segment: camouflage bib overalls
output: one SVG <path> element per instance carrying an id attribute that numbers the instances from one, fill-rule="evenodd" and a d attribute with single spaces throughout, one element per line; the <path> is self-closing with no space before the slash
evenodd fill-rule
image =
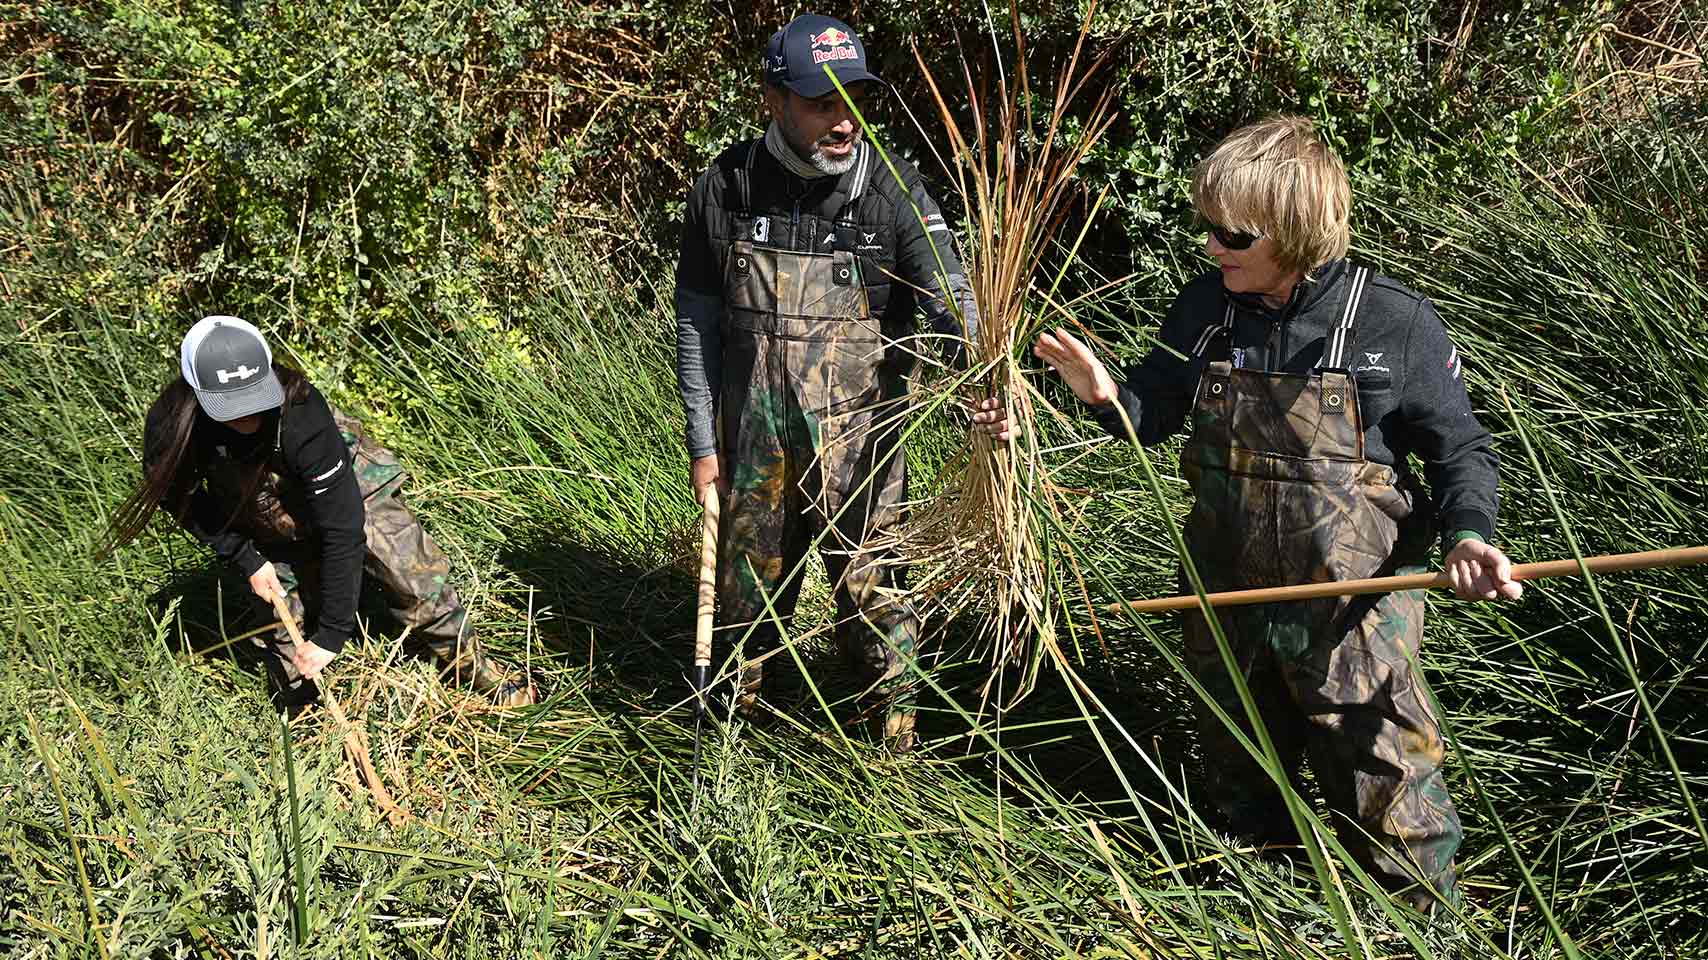
<path id="1" fill-rule="evenodd" d="M 481 692 L 492 692 L 508 681 L 484 654 L 476 637 L 465 627 L 466 611 L 450 581 L 449 560 L 403 502 L 402 489 L 407 476 L 394 454 L 367 438 L 359 421 L 334 409 L 333 417 L 342 435 L 364 503 L 365 574 L 380 586 L 391 614 L 409 629 L 408 653 L 433 659 L 449 681 L 468 682 Z M 222 452 L 207 465 L 208 488 L 222 504 L 241 504 L 230 528 L 245 535 L 274 565 L 294 615 L 303 623 L 318 610 L 320 579 L 318 542 L 313 529 L 305 491 L 283 461 L 275 439 L 273 451 L 253 493 L 244 500 L 244 468 Z M 254 642 L 267 651 L 270 666 L 287 692 L 302 687 L 290 657 L 290 639 L 281 629 L 269 639 L 258 635 Z M 258 614 L 273 620 L 271 606 L 256 600 Z"/>
<path id="2" fill-rule="evenodd" d="M 836 595 L 838 644 L 878 696 L 872 710 L 887 742 L 903 750 L 910 746 L 913 720 L 906 662 L 915 652 L 919 623 L 900 593 L 900 576 L 892 557 L 873 546 L 899 525 L 907 477 L 900 443 L 906 386 L 885 364 L 892 349 L 869 305 L 857 253 L 856 205 L 867 183 L 874 150 L 862 144 L 844 205 L 832 220 L 811 217 L 803 224 L 752 213 L 748 177 L 740 178 L 740 201 L 724 262 L 723 382 L 718 425 L 731 490 L 723 514 L 719 569 L 719 633 L 732 642 L 744 639 L 748 658 L 775 648 L 778 619 L 786 624 L 796 605 L 801 579 L 795 569 L 821 531 L 820 550 Z M 742 672 L 743 701 L 750 707 L 762 677 L 755 664 Z M 777 244 L 787 230 L 791 246 L 800 228 L 812 231 L 806 252 Z"/>
<path id="3" fill-rule="evenodd" d="M 1368 271 L 1360 267 L 1348 278 L 1342 320 L 1325 340 L 1323 358 L 1309 376 L 1236 369 L 1227 360 L 1210 362 L 1199 383 L 1181 469 L 1197 496 L 1184 532 L 1192 557 L 1211 592 L 1421 572 L 1431 543 L 1432 506 L 1409 477 L 1366 459 L 1356 382 L 1343 367 Z M 1220 609 L 1217 616 L 1289 772 L 1306 751 L 1349 851 L 1390 888 L 1404 888 L 1421 876 L 1447 897 L 1457 895 L 1453 859 L 1462 831 L 1441 772 L 1444 750 L 1435 717 L 1416 680 L 1412 663 L 1422 641 L 1424 591 Z M 1210 798 L 1240 832 L 1258 840 L 1287 840 L 1292 829 L 1276 787 L 1212 713 L 1199 710 Z M 1203 614 L 1193 610 L 1184 621 L 1187 664 L 1224 709 L 1243 722 L 1244 712 Z M 1207 327 L 1194 352 L 1206 358 L 1234 329 L 1231 302 L 1221 324 Z M 1408 898 L 1424 906 L 1433 898 L 1420 886 Z"/>

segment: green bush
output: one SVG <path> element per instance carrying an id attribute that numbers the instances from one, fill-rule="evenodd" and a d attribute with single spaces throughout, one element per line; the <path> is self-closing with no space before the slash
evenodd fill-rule
<path id="1" fill-rule="evenodd" d="M 447 317 L 470 304 L 502 321 L 528 313 L 539 274 L 532 250 L 544 235 L 568 235 L 610 248 L 640 243 L 665 271 L 673 248 L 671 217 L 694 174 L 724 145 L 760 129 L 755 61 L 766 37 L 790 10 L 767 3 L 732 10 L 681 0 L 560 8 L 515 0 L 477 5 L 316 0 L 240 4 L 62 1 L 23 6 L 0 35 L 7 82 L 0 89 L 0 145 L 17 159 L 3 191 L 7 235 L 24 250 L 24 268 L 4 292 L 5 308 L 36 320 L 63 306 L 99 302 L 171 332 L 199 309 L 259 318 L 311 355 L 335 352 L 353 333 L 398 319 L 402 305 Z M 1115 200 L 1098 239 L 1107 261 L 1158 265 L 1153 247 L 1178 241 L 1189 168 L 1217 137 L 1239 123 L 1281 109 L 1314 115 L 1347 158 L 1363 194 L 1389 198 L 1482 179 L 1516 152 L 1553 144 L 1573 113 L 1554 109 L 1568 86 L 1560 59 L 1596 22 L 1582 4 L 1529 2 L 1490 11 L 1448 3 L 1364 5 L 1345 13 L 1319 4 L 1218 2 L 1186 9 L 1120 1 L 1099 10 L 1091 46 L 1112 56 L 1104 78 L 1118 89 L 1123 119 L 1084 171 L 1090 185 L 1111 184 Z M 864 8 L 857 24 L 897 94 L 877 118 L 900 149 L 938 176 L 927 143 L 941 139 L 909 42 L 961 99 L 959 56 L 993 69 L 981 4 L 936 1 Z M 1080 22 L 1078 6 L 1029 7 L 1023 21 L 1034 78 L 1047 78 L 1071 49 Z M 1005 9 L 991 26 L 1012 61 Z"/>

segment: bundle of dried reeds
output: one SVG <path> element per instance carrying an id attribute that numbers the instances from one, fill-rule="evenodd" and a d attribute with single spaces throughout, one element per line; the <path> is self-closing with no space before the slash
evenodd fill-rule
<path id="1" fill-rule="evenodd" d="M 915 572 L 915 600 L 932 604 L 947 615 L 977 612 L 976 645 L 993 667 L 993 681 L 1008 664 L 1026 664 L 1016 697 L 1030 690 L 1046 654 L 1058 657 L 1057 630 L 1060 606 L 1049 598 L 1065 583 L 1082 583 L 1070 545 L 1057 534 L 1073 527 L 1073 508 L 1051 481 L 1035 422 L 1041 416 L 1060 417 L 1027 378 L 1029 343 L 1044 322 L 1078 324 L 1058 292 L 1102 199 L 1088 195 L 1075 171 L 1113 122 L 1114 89 L 1093 84 L 1105 57 L 1092 57 L 1087 48 L 1094 3 L 1085 16 L 1073 51 L 1047 91 L 1034 90 L 1019 10 L 1011 5 L 1014 76 L 1003 71 L 998 49 L 994 99 L 989 76 L 979 77 L 961 57 L 971 131 L 963 131 L 958 110 L 915 47 L 915 58 L 932 92 L 938 118 L 947 133 L 948 151 L 940 160 L 964 202 L 970 236 L 963 258 L 980 316 L 968 371 L 948 388 L 967 398 L 1000 397 L 1019 435 L 1006 442 L 976 432 L 969 448 L 950 466 L 938 501 L 917 510 L 896 547 Z M 1062 234 L 1078 215 L 1080 227 L 1069 245 Z"/>

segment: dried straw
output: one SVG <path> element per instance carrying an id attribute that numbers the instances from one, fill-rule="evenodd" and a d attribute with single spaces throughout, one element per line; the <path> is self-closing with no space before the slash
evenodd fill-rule
<path id="1" fill-rule="evenodd" d="M 1056 635 L 1060 608 L 1050 598 L 1066 580 L 1084 589 L 1071 546 L 1058 533 L 1076 526 L 1075 510 L 1050 478 L 1037 428 L 1040 411 L 1061 418 L 1029 380 L 1024 360 L 1031 339 L 1045 319 L 1076 324 L 1071 307 L 1057 299 L 1057 289 L 1074 259 L 1103 195 L 1089 201 L 1074 173 L 1114 120 L 1113 87 L 1090 85 L 1107 55 L 1091 58 L 1085 48 L 1095 4 L 1088 8 L 1071 56 L 1057 75 L 1046 121 L 1037 116 L 1020 13 L 1013 6 L 1014 79 L 998 69 L 994 117 L 987 115 L 989 80 L 977 78 L 961 58 L 972 128 L 970 140 L 957 121 L 957 112 L 915 46 L 914 53 L 950 142 L 946 168 L 965 204 L 971 235 L 964 262 L 980 316 L 969 371 L 956 385 L 977 395 L 1002 397 L 1020 436 L 1006 443 L 975 432 L 970 447 L 946 469 L 947 480 L 937 502 L 918 510 L 896 548 L 917 573 L 915 597 L 934 603 L 950 615 L 979 611 L 974 644 L 993 667 L 993 683 L 1008 663 L 1028 664 L 1015 699 L 1030 691 L 1045 654 L 1061 657 Z M 1060 234 L 1075 213 L 1083 213 L 1082 224 L 1064 258 Z M 1036 282 L 1052 268 L 1055 276 L 1046 289 Z"/>

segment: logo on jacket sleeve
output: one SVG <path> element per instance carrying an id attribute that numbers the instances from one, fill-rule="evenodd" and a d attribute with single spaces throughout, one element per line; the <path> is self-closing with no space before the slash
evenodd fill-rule
<path id="1" fill-rule="evenodd" d="M 768 241 L 770 223 L 768 217 L 756 217 L 753 223 L 751 237 L 753 241 L 763 243 Z"/>
<path id="2" fill-rule="evenodd" d="M 345 465 L 345 461 L 341 458 L 333 467 L 321 474 L 311 478 L 311 483 L 321 483 L 330 479 L 339 473 Z M 332 488 L 331 484 L 326 485 L 312 490 L 312 495 L 319 496 Z"/>

